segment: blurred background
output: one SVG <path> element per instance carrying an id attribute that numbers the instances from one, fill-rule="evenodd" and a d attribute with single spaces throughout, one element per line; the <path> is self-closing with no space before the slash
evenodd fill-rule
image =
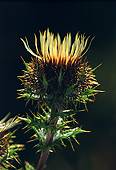
<path id="1" fill-rule="evenodd" d="M 10 112 L 14 115 L 24 113 L 26 109 L 23 101 L 16 100 L 16 90 L 21 87 L 16 75 L 20 75 L 23 65 L 20 56 L 22 56 L 29 61 L 28 54 L 24 48 L 20 38 L 26 36 L 31 43 L 34 39 L 34 33 L 39 34 L 39 30 L 43 31 L 49 27 L 51 31 L 55 33 L 59 32 L 62 38 L 67 32 L 71 32 L 73 37 L 78 31 L 81 33 L 86 33 L 86 35 L 91 35 L 91 37 L 96 36 L 87 54 L 88 61 L 94 68 L 102 62 L 102 66 L 97 69 L 96 72 L 97 79 L 102 86 L 98 87 L 106 92 L 97 95 L 95 103 L 88 104 L 88 112 L 84 112 L 78 113 L 78 120 L 80 125 L 87 130 L 91 130 L 91 133 L 84 134 L 80 135 L 78 139 L 81 145 L 74 144 L 75 148 L 75 152 L 72 151 L 71 147 L 60 149 L 58 150 L 49 157 L 47 170 L 95 170 L 116 170 L 116 2 L 112 1 L 80 1 L 46 1 L 44 0 L 40 2 L 28 1 L 11 1 L 13 2 L 6 1 L 0 2 L 0 115 L 1 119 L 6 113 Z M 29 151 L 31 145 L 27 145 L 27 150 L 22 155 L 22 159 L 34 162 L 38 158 L 34 154 L 33 150 Z M 26 137 L 20 133 L 17 140 L 23 143 L 26 139 Z"/>

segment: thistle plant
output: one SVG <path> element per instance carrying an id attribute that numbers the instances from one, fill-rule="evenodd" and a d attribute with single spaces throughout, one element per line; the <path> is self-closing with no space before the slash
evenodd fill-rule
<path id="1" fill-rule="evenodd" d="M 48 30 L 40 32 L 39 43 L 36 35 L 34 35 L 35 50 L 31 49 L 27 38 L 21 39 L 26 49 L 31 56 L 30 60 L 31 61 L 27 62 L 22 58 L 25 68 L 22 73 L 22 75 L 18 76 L 21 82 L 22 88 L 18 90 L 18 98 L 25 99 L 27 103 L 32 101 L 32 107 L 34 110 L 29 114 L 23 115 L 20 119 L 26 122 L 26 128 L 32 131 L 33 135 L 29 139 L 36 142 L 36 146 L 37 152 L 41 153 L 37 163 L 36 169 L 41 170 L 45 169 L 47 160 L 50 153 L 54 151 L 58 146 L 62 145 L 66 147 L 66 139 L 70 142 L 72 148 L 74 149 L 72 139 L 78 143 L 78 136 L 79 134 L 87 131 L 80 128 L 77 122 L 77 118 L 76 116 L 79 111 L 81 106 L 83 105 L 85 110 L 87 110 L 87 103 L 95 101 L 95 95 L 101 91 L 97 89 L 99 85 L 94 73 L 95 69 L 92 68 L 85 57 L 86 53 L 90 46 L 93 39 L 84 35 L 77 33 L 74 41 L 72 44 L 71 35 L 69 32 L 62 40 L 59 34 L 55 35 Z"/>
<path id="2" fill-rule="evenodd" d="M 13 164 L 14 159 L 15 161 L 19 162 L 19 159 L 18 152 L 22 150 L 23 149 L 23 145 L 21 144 L 15 144 L 13 140 L 15 137 L 14 133 L 16 132 L 14 131 L 11 132 L 10 129 L 17 125 L 18 123 L 19 125 L 20 119 L 19 121 L 18 117 L 10 118 L 8 120 L 8 116 L 10 115 L 6 115 L 1 121 L 0 119 L 0 169 L 3 170 L 7 170 L 11 168 L 15 168 L 15 166 Z"/>

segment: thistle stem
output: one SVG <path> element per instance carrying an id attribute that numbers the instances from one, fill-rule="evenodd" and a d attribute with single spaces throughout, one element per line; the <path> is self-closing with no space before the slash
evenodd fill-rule
<path id="1" fill-rule="evenodd" d="M 50 152 L 50 148 L 48 147 L 46 150 L 42 151 L 37 165 L 37 169 L 35 170 L 44 170 L 46 166 L 47 165 L 45 165 L 48 158 Z M 52 144 L 54 134 L 53 134 L 51 130 L 47 133 L 46 138 L 46 145 L 50 146 L 49 145 L 51 142 Z M 54 127 L 56 126 L 58 119 L 59 118 L 54 118 L 51 122 Z"/>
<path id="2" fill-rule="evenodd" d="M 45 150 L 47 151 L 41 152 L 41 153 L 39 161 L 37 165 L 37 170 L 44 170 L 45 169 L 45 165 L 49 155 L 49 149 Z"/>

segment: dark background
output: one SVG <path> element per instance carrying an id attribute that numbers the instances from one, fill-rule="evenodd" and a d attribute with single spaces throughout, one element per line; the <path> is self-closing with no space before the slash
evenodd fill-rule
<path id="1" fill-rule="evenodd" d="M 49 27 L 51 31 L 55 33 L 59 32 L 62 37 L 68 32 L 72 32 L 73 37 L 78 31 L 87 35 L 95 36 L 95 38 L 88 53 L 87 52 L 88 60 L 94 68 L 102 62 L 102 66 L 96 70 L 96 76 L 101 85 L 99 88 L 106 92 L 98 95 L 94 104 L 89 104 L 88 108 L 90 112 L 83 112 L 78 114 L 78 119 L 83 128 L 92 131 L 91 133 L 80 135 L 79 138 L 80 145 L 78 147 L 75 143 L 75 152 L 72 151 L 70 147 L 59 150 L 51 155 L 48 161 L 48 166 L 46 170 L 65 170 L 116 170 L 116 3 L 113 1 L 108 2 L 102 1 L 85 1 L 81 2 L 69 1 L 55 1 L 57 2 L 49 1 L 33 2 L 29 1 L 9 2 L 5 1 L 0 3 L 0 117 L 5 116 L 10 111 L 14 115 L 25 112 L 25 102 L 16 100 L 16 91 L 20 86 L 16 76 L 21 74 L 22 64 L 20 57 L 21 56 L 28 60 L 28 55 L 21 42 L 20 37 L 27 36 L 31 43 L 35 32 L 39 35 L 39 30 L 42 31 Z M 32 152 L 25 151 L 22 156 L 27 160 L 34 161 L 35 158 Z M 18 138 L 22 143 L 24 137 L 20 134 Z M 28 150 L 31 146 L 27 146 Z"/>

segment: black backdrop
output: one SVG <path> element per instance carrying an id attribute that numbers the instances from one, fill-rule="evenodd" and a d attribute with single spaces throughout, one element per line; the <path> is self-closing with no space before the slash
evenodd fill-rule
<path id="1" fill-rule="evenodd" d="M 85 134 L 79 136 L 80 146 L 75 145 L 76 152 L 73 152 L 69 147 L 66 149 L 62 149 L 51 155 L 48 161 L 48 166 L 47 170 L 59 169 L 62 170 L 66 169 L 69 170 L 115 170 L 116 152 L 116 86 L 116 3 L 113 1 L 85 1 L 81 2 L 69 1 L 43 1 L 39 2 L 27 1 L 5 1 L 0 3 L 0 118 L 10 111 L 14 115 L 25 111 L 25 105 L 23 101 L 16 100 L 16 89 L 20 87 L 19 82 L 17 79 L 17 75 L 21 74 L 22 64 L 20 57 L 21 56 L 28 60 L 28 56 L 19 38 L 22 37 L 27 36 L 31 42 L 33 39 L 33 34 L 35 33 L 39 34 L 39 30 L 44 30 L 49 27 L 51 31 L 56 33 L 59 32 L 63 37 L 66 32 L 71 32 L 74 37 L 77 31 L 88 35 L 95 36 L 95 38 L 87 55 L 90 63 L 95 67 L 102 62 L 102 66 L 96 71 L 97 79 L 101 84 L 100 88 L 106 92 L 98 95 L 94 104 L 89 104 L 88 108 L 90 112 L 83 112 L 78 114 L 78 119 L 83 128 L 93 131 L 91 133 L 84 135 Z M 32 152 L 27 151 L 21 156 L 26 158 L 26 160 L 34 161 L 35 158 Z M 24 138 L 19 133 L 18 135 L 19 141 L 23 142 Z M 27 146 L 28 150 L 29 146 Z"/>

